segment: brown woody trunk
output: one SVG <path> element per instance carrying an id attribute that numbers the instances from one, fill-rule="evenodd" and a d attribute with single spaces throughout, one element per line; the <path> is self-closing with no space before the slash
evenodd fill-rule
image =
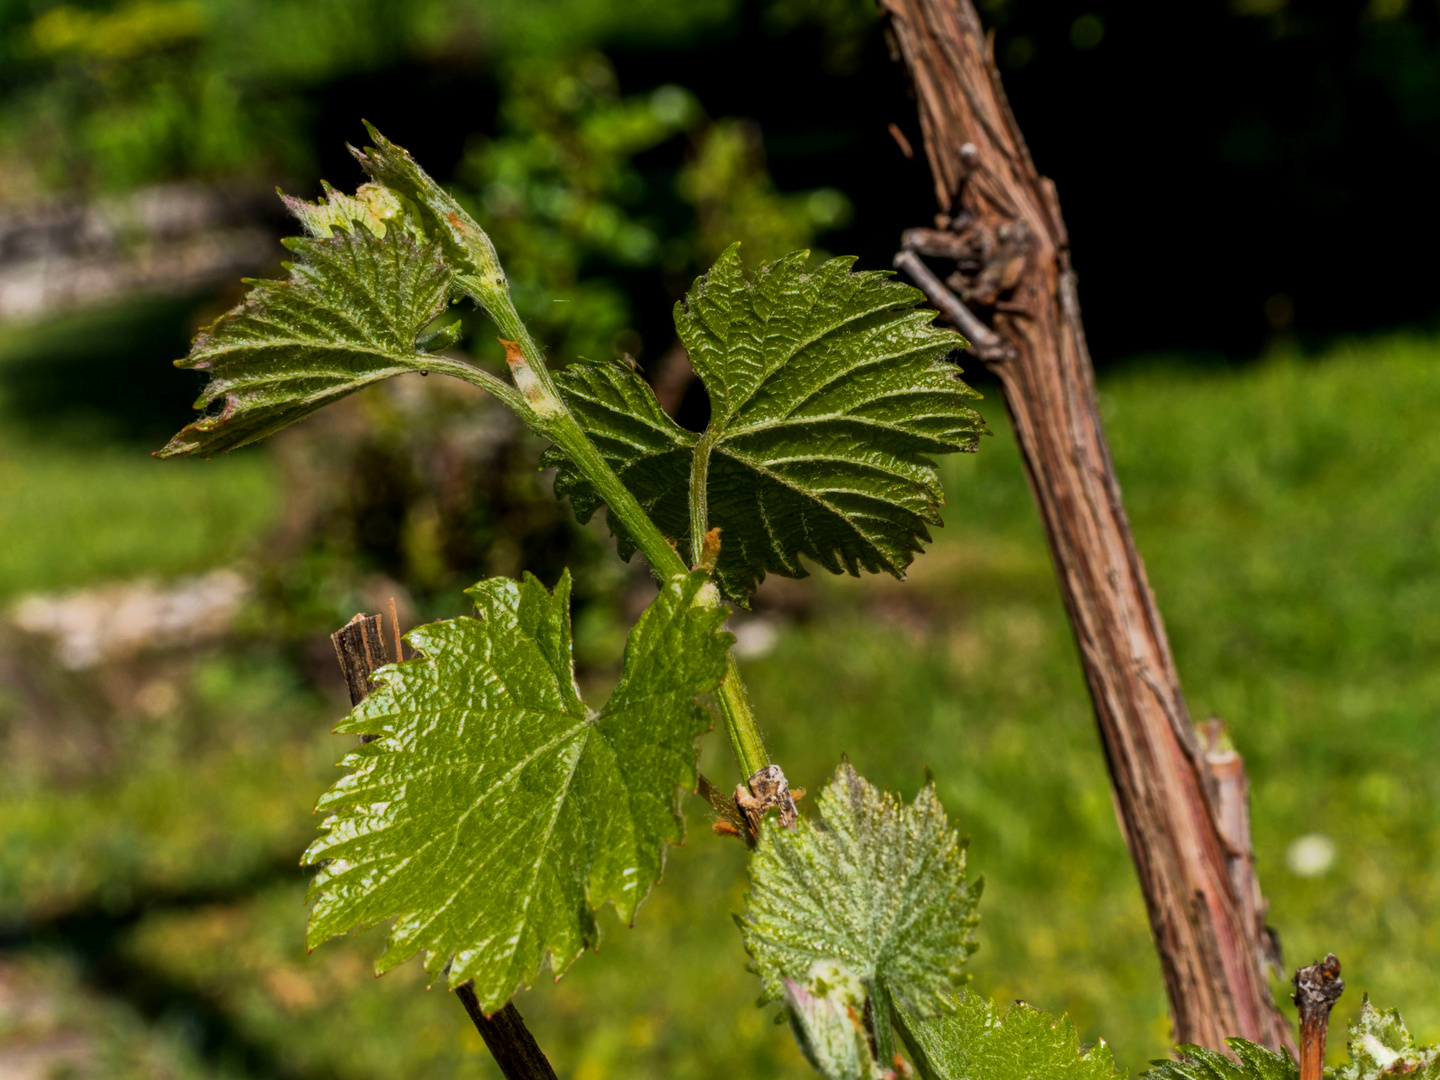
<path id="1" fill-rule="evenodd" d="M 1037 173 L 1004 94 L 990 48 L 970 0 L 881 0 L 894 41 L 910 74 L 940 208 L 935 228 L 910 230 L 896 262 L 970 340 L 1003 388 L 1077 641 L 1111 775 L 1120 821 L 1139 876 L 1171 1006 L 1176 1040 L 1224 1050 L 1222 1038 L 1239 1035 L 1275 1048 L 1295 1046 L 1288 1026 L 1272 1002 L 1265 973 L 1274 951 L 1248 849 L 1248 820 L 1233 798 L 1244 799 L 1243 767 L 1233 754 L 1215 754 L 1214 773 L 1195 737 L 1162 622 L 1131 534 L 1098 411 L 1065 227 L 1053 182 Z M 923 254 L 955 268 L 943 283 L 918 257 Z"/>

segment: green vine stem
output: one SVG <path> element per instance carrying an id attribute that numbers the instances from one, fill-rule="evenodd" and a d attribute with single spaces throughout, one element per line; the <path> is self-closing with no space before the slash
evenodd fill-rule
<path id="1" fill-rule="evenodd" d="M 461 274 L 457 280 L 467 293 L 487 311 L 499 331 L 514 382 L 513 388 L 479 368 L 448 362 L 435 368 L 457 376 L 496 395 L 538 431 L 562 449 L 590 481 L 661 579 L 689 571 L 673 545 L 668 541 L 580 427 L 563 400 L 536 345 L 514 307 L 507 288 L 499 288 Z M 715 702 L 722 717 L 737 765 L 747 779 L 770 763 L 733 652 L 728 655 L 725 678 L 715 693 Z M 693 549 L 698 554 L 702 549 L 705 527 L 703 500 L 697 513 L 692 492 Z M 704 465 L 700 452 L 696 455 L 703 497 Z"/>
<path id="2" fill-rule="evenodd" d="M 708 529 L 708 466 L 712 445 L 712 437 L 708 432 L 700 438 L 694 448 L 692 460 L 689 497 L 690 501 L 691 549 L 695 558 L 699 559 L 705 543 L 705 536 Z"/>
<path id="3" fill-rule="evenodd" d="M 744 777 L 748 779 L 770 764 L 733 651 L 727 654 L 726 676 L 716 692 L 716 703 L 725 721 L 733 753 Z"/>

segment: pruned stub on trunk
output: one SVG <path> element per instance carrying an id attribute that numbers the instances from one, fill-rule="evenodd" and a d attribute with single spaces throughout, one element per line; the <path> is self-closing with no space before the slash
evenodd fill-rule
<path id="1" fill-rule="evenodd" d="M 1295 1048 L 1293 1034 L 1272 1000 L 1266 974 L 1278 960 L 1250 850 L 1244 767 L 1232 749 L 1202 746 L 1192 725 L 1161 617 L 1131 533 L 1098 409 L 1066 229 L 1054 183 L 1039 175 L 1003 91 L 988 39 L 970 0 L 881 0 L 894 50 L 909 75 L 940 211 L 929 225 L 905 231 L 895 265 L 971 343 L 970 353 L 986 363 L 1001 384 L 1077 643 L 1108 765 L 1120 824 L 1137 870 L 1174 1020 L 1176 1041 L 1227 1051 L 1223 1039 L 1236 1035 L 1276 1048 Z"/>

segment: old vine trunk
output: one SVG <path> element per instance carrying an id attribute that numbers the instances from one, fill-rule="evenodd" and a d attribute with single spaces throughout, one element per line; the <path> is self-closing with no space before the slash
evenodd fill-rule
<path id="1" fill-rule="evenodd" d="M 1123 829 L 1141 883 L 1170 1001 L 1176 1040 L 1224 1050 L 1223 1038 L 1237 1035 L 1277 1048 L 1295 1043 L 1267 987 L 1267 966 L 1278 960 L 1249 853 L 1248 821 L 1226 795 L 1244 790 L 1243 769 L 1233 754 L 1205 754 L 1193 730 L 1165 632 L 1129 527 L 1098 411 L 1064 221 L 1053 182 L 1037 173 L 1004 94 L 991 52 L 971 0 L 880 0 L 911 79 L 941 212 L 932 228 L 910 230 L 896 262 L 973 343 L 972 351 L 999 377 L 1044 524 L 1091 693 Z M 943 264 L 941 279 L 921 257 Z"/>

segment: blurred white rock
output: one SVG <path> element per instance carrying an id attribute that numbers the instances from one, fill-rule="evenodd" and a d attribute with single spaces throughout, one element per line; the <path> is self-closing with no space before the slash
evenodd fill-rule
<path id="1" fill-rule="evenodd" d="M 775 621 L 763 616 L 757 616 L 740 621 L 736 621 L 727 627 L 736 639 L 733 649 L 736 659 L 757 659 L 765 656 L 772 652 L 779 639 L 779 627 Z"/>
<path id="2" fill-rule="evenodd" d="M 217 639 L 226 634 L 251 590 L 250 583 L 235 570 L 223 569 L 165 584 L 149 579 L 111 584 L 59 594 L 30 595 L 21 599 L 12 610 L 13 624 L 29 633 L 54 639 L 55 658 L 65 667 L 76 671 L 134 655 L 147 648 L 189 647 Z"/>

